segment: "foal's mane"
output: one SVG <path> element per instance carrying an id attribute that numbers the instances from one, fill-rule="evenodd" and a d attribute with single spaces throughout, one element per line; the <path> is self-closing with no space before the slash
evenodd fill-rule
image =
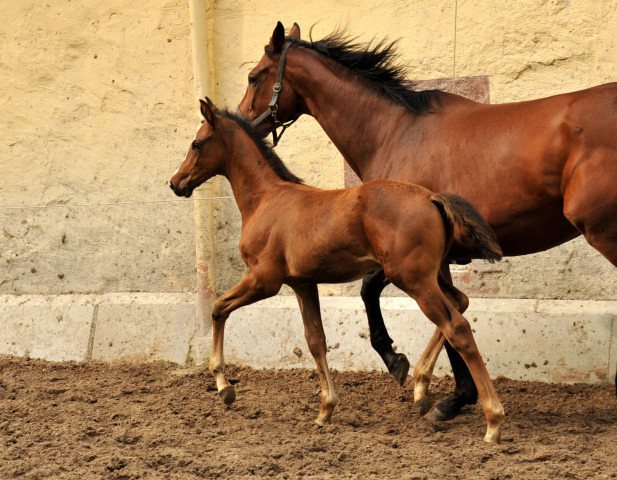
<path id="1" fill-rule="evenodd" d="M 242 117 L 228 111 L 216 111 L 224 118 L 230 119 L 243 129 L 257 147 L 260 153 L 269 165 L 282 180 L 302 185 L 303 181 L 292 173 L 289 170 L 275 152 L 271 144 L 263 136 L 263 132 L 257 128 L 250 125 L 250 123 Z"/>
<path id="2" fill-rule="evenodd" d="M 363 77 L 376 83 L 377 90 L 398 104 L 406 108 L 414 114 L 421 115 L 433 112 L 432 103 L 433 99 L 439 103 L 442 91 L 437 89 L 418 91 L 414 90 L 415 82 L 406 79 L 407 68 L 398 62 L 396 54 L 397 41 L 389 42 L 385 39 L 376 42 L 372 41 L 367 44 L 356 43 L 356 38 L 348 36 L 344 29 L 333 32 L 321 40 L 309 42 L 287 36 L 286 41 L 316 52 L 350 69 Z M 271 55 L 266 46 L 266 54 Z"/>

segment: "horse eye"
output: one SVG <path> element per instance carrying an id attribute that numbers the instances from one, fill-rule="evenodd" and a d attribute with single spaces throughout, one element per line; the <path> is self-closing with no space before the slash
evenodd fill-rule
<path id="1" fill-rule="evenodd" d="M 201 146 L 198 142 L 193 142 L 192 145 L 192 149 L 195 150 L 199 150 Z"/>
<path id="2" fill-rule="evenodd" d="M 256 85 L 257 81 L 257 78 L 249 75 L 248 80 L 249 85 L 253 85 L 252 86 Z"/>

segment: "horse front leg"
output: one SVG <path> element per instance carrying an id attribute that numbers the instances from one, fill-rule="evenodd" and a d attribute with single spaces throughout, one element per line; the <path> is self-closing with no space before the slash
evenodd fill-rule
<path id="1" fill-rule="evenodd" d="M 361 296 L 365 306 L 369 327 L 371 344 L 374 349 L 381 357 L 390 372 L 401 386 L 403 386 L 407 377 L 410 366 L 410 364 L 406 356 L 402 353 L 396 354 L 392 347 L 393 341 L 388 334 L 381 311 L 379 298 L 382 291 L 389 283 L 383 271 L 383 269 L 371 276 L 364 278 L 361 291 Z"/>
<path id="2" fill-rule="evenodd" d="M 335 391 L 326 359 L 327 348 L 325 334 L 323 327 L 320 309 L 317 284 L 310 284 L 308 285 L 294 285 L 293 288 L 297 298 L 304 323 L 305 335 L 309 349 L 315 360 L 320 378 L 321 388 L 321 410 L 315 422 L 319 425 L 324 425 L 329 422 L 335 408 L 338 403 L 338 397 Z"/>
<path id="3" fill-rule="evenodd" d="M 215 379 L 219 394 L 225 404 L 229 405 L 235 401 L 235 389 L 229 382 L 225 374 L 225 364 L 223 351 L 225 323 L 230 314 L 236 309 L 274 295 L 280 287 L 280 282 L 277 286 L 269 282 L 265 282 L 250 272 L 236 286 L 216 300 L 212 313 L 213 333 L 213 345 L 209 364 L 210 370 Z"/>

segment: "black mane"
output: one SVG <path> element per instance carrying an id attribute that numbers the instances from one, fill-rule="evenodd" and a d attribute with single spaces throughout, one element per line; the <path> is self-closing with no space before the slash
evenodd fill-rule
<path id="1" fill-rule="evenodd" d="M 385 39 L 375 43 L 361 44 L 355 43 L 355 38 L 348 37 L 344 30 L 333 32 L 321 40 L 309 42 L 291 37 L 285 38 L 288 42 L 314 51 L 350 69 L 363 77 L 375 82 L 378 91 L 381 90 L 386 96 L 415 114 L 420 115 L 433 112 L 432 101 L 439 102 L 441 90 L 431 90 L 417 91 L 413 90 L 415 83 L 405 78 L 406 68 L 397 62 L 396 51 L 397 41 L 388 43 Z"/>
<path id="2" fill-rule="evenodd" d="M 274 151 L 272 145 L 263 136 L 263 132 L 259 129 L 253 126 L 244 118 L 228 111 L 218 111 L 222 116 L 233 121 L 241 127 L 248 135 L 255 144 L 266 161 L 273 170 L 282 180 L 298 184 L 303 184 L 302 180 L 289 171 L 283 162 Z"/>

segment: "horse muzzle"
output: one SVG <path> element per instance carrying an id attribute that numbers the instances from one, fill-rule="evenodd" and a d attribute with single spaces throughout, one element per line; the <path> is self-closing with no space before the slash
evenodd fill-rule
<path id="1" fill-rule="evenodd" d="M 188 198 L 192 195 L 193 191 L 193 188 L 191 188 L 187 185 L 182 186 L 176 185 L 173 183 L 173 179 L 169 181 L 169 185 L 173 192 L 178 196 L 182 196 Z"/>

